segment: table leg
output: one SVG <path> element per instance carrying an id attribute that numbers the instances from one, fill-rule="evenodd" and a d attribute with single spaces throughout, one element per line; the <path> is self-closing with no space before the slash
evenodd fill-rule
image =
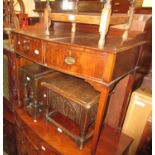
<path id="1" fill-rule="evenodd" d="M 99 138 L 101 127 L 103 118 L 105 113 L 107 102 L 108 97 L 109 93 L 109 88 L 105 87 L 104 86 L 101 92 L 100 97 L 100 98 L 99 102 L 97 115 L 96 117 L 95 128 L 92 142 L 92 146 L 91 155 L 95 155 L 96 149 L 97 149 L 97 145 Z"/>

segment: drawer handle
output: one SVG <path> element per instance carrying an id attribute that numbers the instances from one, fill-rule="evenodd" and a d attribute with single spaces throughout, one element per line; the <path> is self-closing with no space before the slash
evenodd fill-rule
<path id="1" fill-rule="evenodd" d="M 34 50 L 34 54 L 37 55 L 39 55 L 39 50 Z"/>
<path id="2" fill-rule="evenodd" d="M 29 80 L 30 82 L 31 78 L 27 76 L 26 78 L 28 82 Z"/>
<path id="3" fill-rule="evenodd" d="M 24 52 L 28 52 L 30 49 L 29 42 L 24 40 L 23 42 L 23 46 Z"/>
<path id="4" fill-rule="evenodd" d="M 16 43 L 19 45 L 22 43 L 19 41 Z"/>
<path id="5" fill-rule="evenodd" d="M 46 151 L 46 148 L 43 146 L 41 146 L 41 149 L 44 151 Z"/>
<path id="6" fill-rule="evenodd" d="M 57 128 L 57 131 L 61 133 L 63 132 L 61 128 Z"/>
<path id="7" fill-rule="evenodd" d="M 45 94 L 44 92 L 43 97 L 46 98 L 47 96 L 46 92 Z"/>
<path id="8" fill-rule="evenodd" d="M 71 56 L 66 56 L 64 60 L 65 63 L 69 65 L 72 65 L 76 63 L 76 60 Z"/>

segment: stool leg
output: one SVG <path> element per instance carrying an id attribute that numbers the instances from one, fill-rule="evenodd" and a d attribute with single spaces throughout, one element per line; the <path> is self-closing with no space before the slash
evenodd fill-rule
<path id="1" fill-rule="evenodd" d="M 88 129 L 88 121 L 89 117 L 88 119 L 89 111 L 90 110 L 85 110 L 83 111 L 84 115 L 84 119 L 80 126 L 80 147 L 79 145 L 80 150 L 82 150 L 86 135 L 86 133 Z"/>
<path id="2" fill-rule="evenodd" d="M 27 105 L 29 103 L 28 92 L 28 88 L 27 83 L 24 83 L 24 92 L 23 105 L 25 109 Z"/>

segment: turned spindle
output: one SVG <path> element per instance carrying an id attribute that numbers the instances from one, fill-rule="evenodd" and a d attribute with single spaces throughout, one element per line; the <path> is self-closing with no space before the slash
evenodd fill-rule
<path id="1" fill-rule="evenodd" d="M 111 1 L 113 0 L 106 0 L 106 2 L 102 11 L 101 16 L 100 24 L 99 28 L 100 38 L 98 43 L 98 47 L 101 48 L 103 48 L 105 43 L 105 39 L 109 26 L 110 22 L 111 10 Z"/>
<path id="2" fill-rule="evenodd" d="M 135 0 L 131 0 L 130 3 L 130 7 L 128 12 L 129 20 L 127 24 L 125 24 L 125 30 L 122 36 L 123 41 L 127 40 L 128 38 L 128 32 L 130 28 L 132 23 L 135 10 Z"/>

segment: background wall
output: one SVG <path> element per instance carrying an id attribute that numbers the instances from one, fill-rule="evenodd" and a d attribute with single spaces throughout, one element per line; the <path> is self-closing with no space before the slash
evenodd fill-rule
<path id="1" fill-rule="evenodd" d="M 152 7 L 152 0 L 144 0 L 143 5 L 143 7 Z"/>
<path id="2" fill-rule="evenodd" d="M 25 10 L 28 15 L 29 16 L 33 17 L 34 16 L 38 16 L 38 13 L 37 13 L 33 11 L 35 7 L 35 5 L 34 0 L 23 0 L 23 1 L 25 5 Z"/>
<path id="3" fill-rule="evenodd" d="M 35 7 L 35 5 L 34 0 L 23 0 L 23 1 L 25 5 L 26 12 L 29 16 L 33 17 L 34 16 L 38 16 L 38 13 L 37 13 L 33 11 Z M 143 5 L 143 7 L 151 7 L 152 5 L 152 0 L 144 0 Z M 43 1 L 47 1 L 45 0 L 40 0 Z M 53 1 L 55 0 L 50 0 Z"/>

